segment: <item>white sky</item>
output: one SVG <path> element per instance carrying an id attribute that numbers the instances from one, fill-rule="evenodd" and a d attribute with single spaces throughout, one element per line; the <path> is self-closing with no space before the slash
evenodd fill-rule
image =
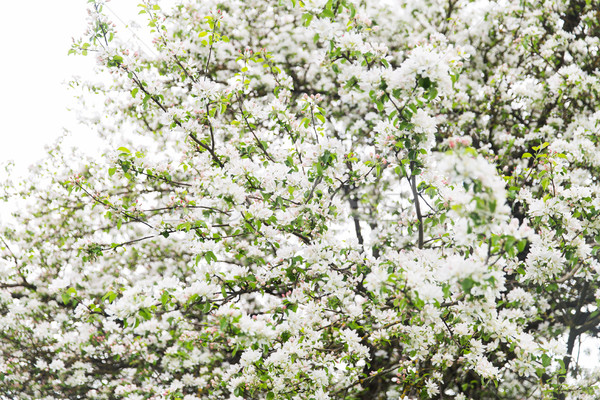
<path id="1" fill-rule="evenodd" d="M 72 128 L 75 120 L 74 116 L 69 114 L 66 109 L 73 94 L 68 92 L 64 83 L 75 74 L 82 75 L 92 70 L 92 59 L 67 55 L 72 37 L 81 35 L 85 28 L 86 4 L 85 0 L 63 0 L 57 1 L 36 0 L 32 1 L 3 1 L 3 17 L 0 26 L 0 42 L 4 56 L 0 68 L 0 87 L 2 91 L 0 111 L 2 122 L 0 126 L 0 164 L 11 159 L 16 162 L 18 171 L 23 171 L 29 165 L 44 155 L 44 146 L 53 142 L 63 131 L 63 127 Z"/>
<path id="2" fill-rule="evenodd" d="M 2 122 L 0 126 L 0 165 L 11 159 L 16 163 L 15 174 L 24 174 L 30 166 L 45 155 L 44 147 L 51 144 L 67 129 L 75 142 L 84 145 L 89 142 L 90 130 L 76 123 L 76 115 L 67 108 L 75 105 L 75 91 L 68 88 L 68 81 L 74 76 L 89 77 L 93 75 L 94 57 L 67 55 L 74 37 L 82 36 L 87 26 L 87 0 L 29 0 L 6 1 L 2 2 L 2 18 L 0 22 L 0 43 L 3 55 L 0 65 L 0 117 Z M 112 0 L 106 12 L 116 24 L 118 31 L 127 37 L 132 36 L 119 20 L 128 21 L 137 15 L 137 0 Z"/>

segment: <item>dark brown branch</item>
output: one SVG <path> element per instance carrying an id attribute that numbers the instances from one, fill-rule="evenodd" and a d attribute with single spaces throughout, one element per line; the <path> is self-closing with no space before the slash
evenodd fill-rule
<path id="1" fill-rule="evenodd" d="M 423 248 L 424 240 L 423 215 L 422 217 L 419 199 L 419 195 L 417 189 L 416 182 L 416 178 L 413 174 L 410 179 L 411 187 L 412 192 L 418 221 L 418 248 L 421 249 Z"/>

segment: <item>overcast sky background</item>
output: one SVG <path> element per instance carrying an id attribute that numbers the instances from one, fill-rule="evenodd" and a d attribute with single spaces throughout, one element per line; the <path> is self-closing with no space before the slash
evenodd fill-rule
<path id="1" fill-rule="evenodd" d="M 90 142 L 90 130 L 76 123 L 76 114 L 67 110 L 77 103 L 74 97 L 76 91 L 68 88 L 68 82 L 73 76 L 92 77 L 95 60 L 93 56 L 86 57 L 67 55 L 72 43 L 72 38 L 82 37 L 87 25 L 87 0 L 64 0 L 54 1 L 42 0 L 22 1 L 4 1 L 2 5 L 2 17 L 0 25 L 0 43 L 3 53 L 0 69 L 0 115 L 2 122 L 0 129 L 0 165 L 11 159 L 15 161 L 15 174 L 25 174 L 29 166 L 44 156 L 46 146 L 51 144 L 67 130 L 74 141 L 83 147 Z M 118 32 L 128 37 L 133 36 L 120 20 L 129 21 L 137 16 L 137 0 L 112 0 L 105 11 L 117 25 Z M 6 173 L 0 169 L 0 174 Z"/>
<path id="2" fill-rule="evenodd" d="M 63 132 L 63 128 L 75 128 L 75 117 L 66 110 L 74 93 L 68 91 L 65 83 L 71 76 L 89 74 L 92 70 L 93 60 L 89 58 L 67 56 L 72 37 L 81 35 L 85 31 L 86 21 L 86 0 L 65 0 L 57 1 L 37 0 L 35 1 L 3 1 L 3 17 L 0 26 L 0 41 L 4 55 L 0 68 L 0 88 L 2 88 L 2 124 L 0 130 L 2 141 L 0 148 L 0 162 L 14 159 L 18 171 L 26 170 L 29 165 L 44 156 L 44 146 L 51 143 Z"/>

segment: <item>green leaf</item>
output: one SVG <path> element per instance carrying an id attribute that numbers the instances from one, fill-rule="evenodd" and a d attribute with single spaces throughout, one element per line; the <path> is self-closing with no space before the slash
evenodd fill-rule
<path id="1" fill-rule="evenodd" d="M 109 67 L 115 67 L 121 65 L 123 61 L 123 59 L 121 56 L 115 55 L 112 59 L 108 60 L 107 65 Z"/>
<path id="2" fill-rule="evenodd" d="M 117 296 L 117 294 L 112 291 L 108 291 L 102 298 L 102 301 L 106 301 L 107 299 L 111 304 Z"/>
<path id="3" fill-rule="evenodd" d="M 438 91 L 436 88 L 432 86 L 429 90 L 427 94 L 427 98 L 430 100 L 432 100 L 437 97 L 438 93 Z"/>
<path id="4" fill-rule="evenodd" d="M 152 316 L 151 312 L 146 308 L 143 308 L 139 310 L 139 315 L 146 320 L 150 320 Z"/>
<path id="5" fill-rule="evenodd" d="M 325 18 L 323 17 L 331 18 L 335 18 L 335 14 L 330 10 L 326 8 L 327 9 L 324 9 L 320 15 L 320 17 Z"/>
<path id="6" fill-rule="evenodd" d="M 472 288 L 475 284 L 475 282 L 473 279 L 469 278 L 465 278 L 460 282 L 463 289 L 466 293 L 470 293 L 470 292 Z"/>
<path id="7" fill-rule="evenodd" d="M 169 293 L 165 290 L 160 297 L 160 301 L 164 307 L 166 306 L 168 301 L 169 301 Z"/>
<path id="8" fill-rule="evenodd" d="M 552 359 L 548 355 L 544 354 L 542 354 L 542 365 L 546 368 L 551 365 Z"/>
<path id="9" fill-rule="evenodd" d="M 302 15 L 303 24 L 305 27 L 309 26 L 314 16 L 315 15 L 308 13 L 306 13 Z"/>
<path id="10" fill-rule="evenodd" d="M 207 251 L 209 252 L 204 253 L 204 257 L 208 264 L 209 264 L 213 261 L 217 262 L 217 258 L 216 255 L 211 251 Z"/>
<path id="11" fill-rule="evenodd" d="M 432 84 L 432 83 L 429 77 L 424 77 L 426 78 L 420 78 L 418 81 L 418 85 L 424 89 L 426 90 L 430 88 Z"/>
<path id="12" fill-rule="evenodd" d="M 70 301 L 71 297 L 70 294 L 66 293 L 62 293 L 61 296 L 63 303 L 63 304 L 67 305 Z"/>

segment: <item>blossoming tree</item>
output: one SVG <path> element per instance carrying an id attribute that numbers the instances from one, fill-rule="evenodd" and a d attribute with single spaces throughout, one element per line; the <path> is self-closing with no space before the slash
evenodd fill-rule
<path id="1" fill-rule="evenodd" d="M 172 6 L 146 0 L 139 6 L 154 39 L 150 49 L 121 40 L 99 0 L 90 0 L 90 25 L 84 39 L 75 42 L 72 52 L 97 57 L 99 69 L 111 82 L 79 82 L 89 97 L 102 98 L 102 112 L 86 117 L 108 144 L 97 159 L 84 159 L 55 148 L 28 182 L 3 182 L 3 199 L 19 199 L 20 208 L 0 232 L 0 397 L 30 399 L 438 399 L 597 398 L 599 371 L 578 366 L 578 341 L 599 334 L 600 138 L 600 12 L 597 0 L 472 0 L 391 1 L 325 0 L 181 1 Z"/>

